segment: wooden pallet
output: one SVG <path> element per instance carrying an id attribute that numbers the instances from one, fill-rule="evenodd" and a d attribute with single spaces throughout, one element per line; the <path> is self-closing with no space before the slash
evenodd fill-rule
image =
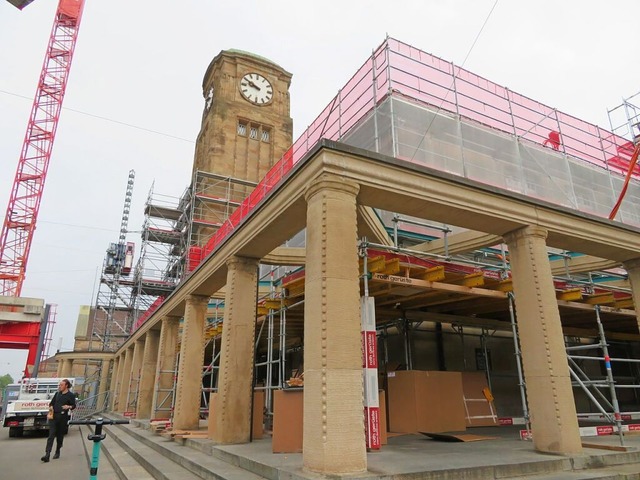
<path id="1" fill-rule="evenodd" d="M 193 430 L 189 431 L 185 430 L 172 430 L 163 432 L 160 435 L 173 441 L 178 443 L 183 444 L 189 439 L 208 439 L 208 432 L 205 430 Z"/>
<path id="2" fill-rule="evenodd" d="M 170 421 L 153 421 L 151 422 L 150 423 L 150 430 L 154 433 L 159 434 L 168 429 L 172 426 L 171 425 Z"/>

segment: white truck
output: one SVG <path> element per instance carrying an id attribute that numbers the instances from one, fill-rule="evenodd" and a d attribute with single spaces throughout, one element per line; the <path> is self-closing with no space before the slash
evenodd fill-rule
<path id="1" fill-rule="evenodd" d="M 9 427 L 9 437 L 21 437 L 24 431 L 35 430 L 48 430 L 48 425 L 47 416 L 49 408 L 49 404 L 53 396 L 58 390 L 58 386 L 62 378 L 25 378 L 19 382 L 19 391 L 16 399 L 9 400 L 4 414 L 3 427 Z M 70 378 L 69 381 L 74 385 L 74 379 Z"/>

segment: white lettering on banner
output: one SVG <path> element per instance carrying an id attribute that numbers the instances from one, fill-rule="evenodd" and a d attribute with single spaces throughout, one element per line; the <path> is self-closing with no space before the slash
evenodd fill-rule
<path id="1" fill-rule="evenodd" d="M 370 448 L 379 449 L 381 440 L 380 435 L 379 414 L 380 416 L 379 408 L 376 407 L 366 408 L 367 412 L 366 412 L 368 419 L 367 425 L 368 427 L 367 431 L 367 435 L 369 442 Z"/>
<path id="2" fill-rule="evenodd" d="M 366 363 L 365 367 L 370 368 L 377 368 L 377 352 L 376 331 L 372 332 L 365 332 L 366 346 L 365 351 L 366 359 Z"/>

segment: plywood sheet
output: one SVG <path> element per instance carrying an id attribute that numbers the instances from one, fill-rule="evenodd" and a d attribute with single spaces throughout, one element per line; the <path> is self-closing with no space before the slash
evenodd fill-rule
<path id="1" fill-rule="evenodd" d="M 303 390 L 276 390 L 274 393 L 274 411 L 273 426 L 272 453 L 297 453 L 302 452 L 303 438 Z"/>

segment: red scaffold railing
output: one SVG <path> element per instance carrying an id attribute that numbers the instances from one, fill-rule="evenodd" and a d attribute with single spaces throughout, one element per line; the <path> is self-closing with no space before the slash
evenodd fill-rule
<path id="1" fill-rule="evenodd" d="M 28 257 L 34 233 L 50 158 L 61 110 L 84 4 L 84 0 L 60 0 L 56 14 L 25 136 L 8 204 L 0 238 L 0 280 L 1 296 L 19 296 L 25 277 Z"/>

